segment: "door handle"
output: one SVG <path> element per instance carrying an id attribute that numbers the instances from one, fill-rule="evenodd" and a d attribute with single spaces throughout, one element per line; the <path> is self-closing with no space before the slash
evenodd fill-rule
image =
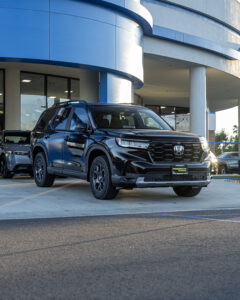
<path id="1" fill-rule="evenodd" d="M 49 139 L 50 137 L 50 135 L 48 135 L 44 136 L 45 139 Z"/>

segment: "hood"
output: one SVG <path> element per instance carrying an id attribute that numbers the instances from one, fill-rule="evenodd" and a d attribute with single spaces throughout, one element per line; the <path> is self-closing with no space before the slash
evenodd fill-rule
<path id="1" fill-rule="evenodd" d="M 12 152 L 19 151 L 26 151 L 26 152 L 30 151 L 30 145 L 20 144 L 6 144 L 5 143 L 4 148 L 6 151 L 9 150 L 14 151 Z"/>
<path id="2" fill-rule="evenodd" d="M 135 129 L 105 129 L 107 130 L 102 130 L 107 136 L 117 137 L 135 139 L 152 140 L 150 141 L 157 140 L 171 140 L 176 141 L 181 140 L 192 142 L 199 142 L 199 138 L 200 136 L 195 134 L 184 132 L 177 131 L 159 130 L 155 130 Z"/>

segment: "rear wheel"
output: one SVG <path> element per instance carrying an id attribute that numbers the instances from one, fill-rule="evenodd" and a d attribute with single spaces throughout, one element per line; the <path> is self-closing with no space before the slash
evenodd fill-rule
<path id="1" fill-rule="evenodd" d="M 55 178 L 55 176 L 48 173 L 47 170 L 47 166 L 46 159 L 44 153 L 40 152 L 35 156 L 34 160 L 34 164 L 33 167 L 34 177 L 36 184 L 40 187 L 49 187 L 53 185 Z"/>
<path id="2" fill-rule="evenodd" d="M 199 194 L 201 190 L 201 188 L 199 187 L 184 186 L 180 186 L 178 187 L 173 187 L 174 192 L 179 196 L 184 197 L 193 197 Z"/>
<path id="3" fill-rule="evenodd" d="M 5 157 L 2 157 L 0 164 L 0 171 L 2 175 L 2 177 L 6 179 L 8 178 L 12 178 L 13 176 L 13 174 L 8 170 L 7 163 Z"/>
<path id="4" fill-rule="evenodd" d="M 104 156 L 97 156 L 93 161 L 91 165 L 90 172 L 90 179 L 91 189 L 93 194 L 97 199 L 106 200 L 114 199 L 118 193 L 119 191 L 112 185 L 110 168 L 106 157 Z"/>

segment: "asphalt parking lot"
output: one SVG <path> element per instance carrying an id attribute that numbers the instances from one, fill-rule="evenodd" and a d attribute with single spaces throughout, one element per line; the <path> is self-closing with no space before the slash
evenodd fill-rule
<path id="1" fill-rule="evenodd" d="M 89 217 L 0 221 L 0 299 L 6 300 L 11 299 L 22 300 L 31 299 L 83 299 L 104 300 L 109 299 L 120 300 L 124 299 L 149 300 L 157 299 L 210 300 L 240 299 L 240 287 L 239 283 L 240 273 L 239 236 L 240 210 L 232 210 L 142 214 Z"/>
<path id="2" fill-rule="evenodd" d="M 193 198 L 185 198 L 177 197 L 171 188 L 140 189 L 128 190 L 122 190 L 115 200 L 108 201 L 98 200 L 93 197 L 91 193 L 89 184 L 87 182 L 70 178 L 68 179 L 58 179 L 52 188 L 40 188 L 36 186 L 33 179 L 26 177 L 16 177 L 10 180 L 0 179 L 0 220 L 15 219 L 49 218 L 64 217 L 71 217 L 92 216 L 147 213 L 182 211 L 209 210 L 228 209 L 235 209 L 240 207 L 240 184 L 220 181 L 214 181 L 197 196 Z"/>

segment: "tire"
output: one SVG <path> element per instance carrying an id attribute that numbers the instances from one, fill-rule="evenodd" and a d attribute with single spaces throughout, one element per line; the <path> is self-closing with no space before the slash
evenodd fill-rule
<path id="1" fill-rule="evenodd" d="M 196 187 L 186 186 L 180 186 L 178 187 L 173 187 L 174 192 L 179 196 L 184 197 L 193 197 L 199 194 L 201 190 L 201 187 L 198 187 L 194 188 Z"/>
<path id="2" fill-rule="evenodd" d="M 227 174 L 227 170 L 225 166 L 220 166 L 218 172 L 218 174 L 223 174 L 221 175 L 226 174 Z"/>
<path id="3" fill-rule="evenodd" d="M 2 157 L 0 164 L 0 171 L 2 175 L 3 178 L 5 179 L 9 179 L 13 177 L 13 174 L 8 170 L 6 161 L 5 157 Z"/>
<path id="4" fill-rule="evenodd" d="M 110 168 L 106 157 L 104 156 L 97 156 L 93 161 L 90 168 L 90 183 L 92 192 L 95 197 L 95 198 L 103 200 L 109 200 L 114 199 L 117 195 L 119 191 L 112 185 Z"/>
<path id="5" fill-rule="evenodd" d="M 55 176 L 48 173 L 47 170 L 47 166 L 46 159 L 44 153 L 40 152 L 35 156 L 33 166 L 33 170 L 35 182 L 39 187 L 49 187 L 53 185 L 55 178 Z"/>

